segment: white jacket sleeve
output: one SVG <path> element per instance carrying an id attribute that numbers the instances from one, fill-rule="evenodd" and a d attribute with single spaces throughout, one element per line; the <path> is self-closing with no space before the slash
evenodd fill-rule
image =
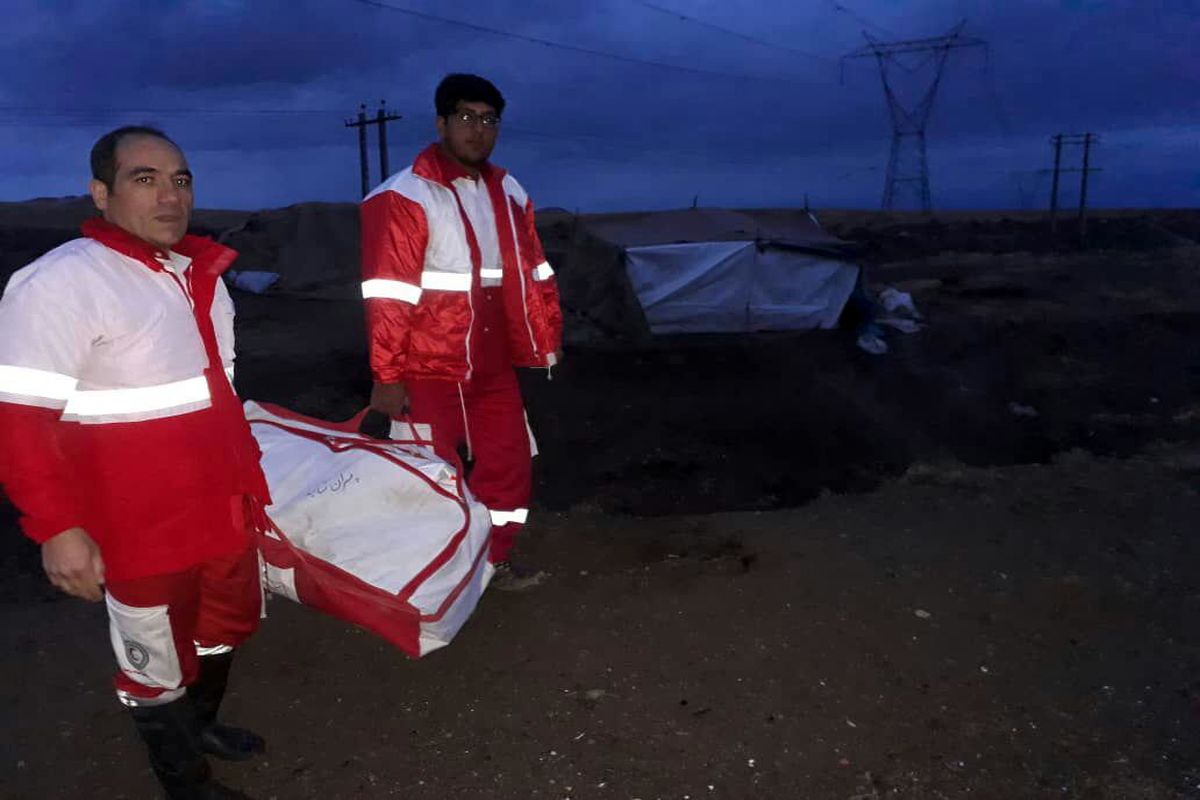
<path id="1" fill-rule="evenodd" d="M 77 282 L 70 279 L 69 264 L 50 255 L 50 261 L 40 260 L 13 275 L 0 301 L 0 401 L 61 410 L 83 374 L 89 354 L 100 333 L 92 310 L 78 297 Z"/>

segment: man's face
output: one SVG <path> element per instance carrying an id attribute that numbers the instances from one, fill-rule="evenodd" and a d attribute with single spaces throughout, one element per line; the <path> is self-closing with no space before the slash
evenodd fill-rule
<path id="1" fill-rule="evenodd" d="M 499 118 L 494 108 L 487 103 L 458 101 L 456 112 L 448 117 L 437 117 L 437 128 L 443 146 L 449 155 L 468 167 L 479 168 L 488 160 L 495 146 L 499 130 Z"/>
<path id="2" fill-rule="evenodd" d="M 156 247 L 170 249 L 181 240 L 186 233 L 194 203 L 191 172 L 181 151 L 169 142 L 154 136 L 135 135 L 122 138 L 116 149 L 116 171 L 112 189 L 96 179 L 88 185 L 94 201 L 106 220 Z"/>

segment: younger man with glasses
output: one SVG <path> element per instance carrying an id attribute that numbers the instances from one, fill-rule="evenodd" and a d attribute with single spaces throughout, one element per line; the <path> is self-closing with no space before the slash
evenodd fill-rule
<path id="1" fill-rule="evenodd" d="M 409 411 L 414 422 L 430 424 L 435 449 L 444 459 L 454 461 L 462 444 L 473 462 L 467 483 L 476 497 L 490 509 L 493 523 L 490 561 L 498 568 L 493 586 L 517 591 L 539 583 L 542 575 L 512 567 L 508 560 L 515 536 L 527 518 L 531 487 L 531 442 L 514 367 L 552 367 L 561 357 L 561 320 L 556 283 L 535 229 L 532 202 L 517 180 L 488 160 L 496 143 L 505 102 L 497 87 L 479 75 L 451 74 L 442 81 L 435 93 L 437 141 L 418 155 L 412 166 L 390 177 L 368 195 L 361 206 L 363 273 L 371 367 L 375 381 L 370 406 L 395 418 Z"/>

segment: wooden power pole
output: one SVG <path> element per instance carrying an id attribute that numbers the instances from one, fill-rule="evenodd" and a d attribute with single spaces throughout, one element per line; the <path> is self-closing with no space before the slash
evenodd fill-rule
<path id="1" fill-rule="evenodd" d="M 1090 166 L 1091 152 L 1092 145 L 1099 141 L 1099 136 L 1089 132 L 1082 134 L 1057 134 L 1051 137 L 1051 142 L 1054 147 L 1054 162 L 1050 203 L 1050 225 L 1052 237 L 1057 234 L 1058 190 L 1060 173 L 1080 172 L 1079 210 L 1078 211 L 1080 247 L 1086 247 L 1087 195 L 1089 174 L 1101 170 Z M 1078 168 L 1061 168 L 1062 147 L 1068 145 L 1082 145 L 1082 166 Z"/>
<path id="2" fill-rule="evenodd" d="M 1087 219 L 1086 215 L 1087 201 L 1088 178 L 1091 171 L 1090 164 L 1090 154 L 1091 144 L 1098 139 L 1094 134 L 1086 133 L 1083 142 L 1083 161 L 1082 166 L 1079 205 L 1079 225 L 1080 245 L 1081 249 L 1086 247 L 1086 233 Z"/>
<path id="3" fill-rule="evenodd" d="M 1063 134 L 1057 134 L 1051 138 L 1054 146 L 1054 161 L 1050 202 L 1050 224 L 1052 236 L 1057 234 L 1057 214 L 1059 181 L 1061 162 L 1061 157 Z"/>
<path id="4" fill-rule="evenodd" d="M 381 175 L 380 180 L 386 179 L 390 173 L 386 132 L 386 122 L 403 119 L 401 115 L 386 113 L 385 102 L 381 100 L 376 116 L 372 119 L 367 116 L 365 104 L 361 104 L 356 120 L 345 122 L 345 128 L 358 128 L 361 192 L 364 197 L 369 193 L 371 186 L 367 150 L 367 126 L 374 125 L 378 127 L 378 140 Z"/>

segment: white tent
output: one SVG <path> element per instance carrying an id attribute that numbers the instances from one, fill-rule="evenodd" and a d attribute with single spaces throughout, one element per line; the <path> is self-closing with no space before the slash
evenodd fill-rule
<path id="1" fill-rule="evenodd" d="M 859 267 L 848 259 L 846 244 L 822 230 L 805 212 L 743 212 L 708 209 L 595 216 L 582 221 L 567 263 L 559 276 L 566 308 L 604 333 L 626 337 L 648 334 L 798 330 L 834 327 L 859 277 Z"/>

